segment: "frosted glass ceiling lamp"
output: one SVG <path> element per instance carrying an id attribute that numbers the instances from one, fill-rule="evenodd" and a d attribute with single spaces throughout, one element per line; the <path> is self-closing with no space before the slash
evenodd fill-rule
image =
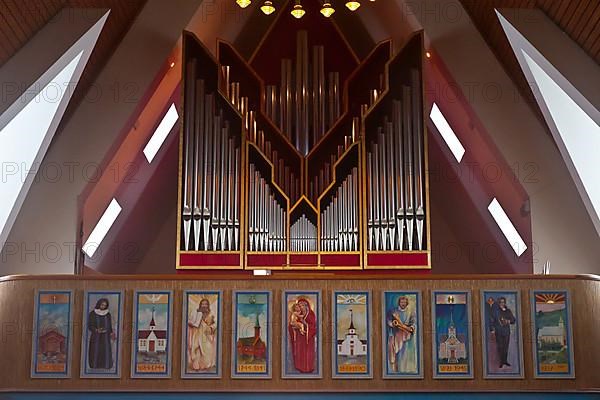
<path id="1" fill-rule="evenodd" d="M 352 11 L 356 11 L 361 5 L 359 1 L 347 1 L 346 4 L 345 4 L 348 9 Z"/>
<path id="2" fill-rule="evenodd" d="M 330 2 L 325 2 L 322 7 L 320 11 L 322 15 L 328 18 L 335 12 L 335 10 L 332 6 Z"/>
<path id="3" fill-rule="evenodd" d="M 300 2 L 300 0 L 296 0 L 296 3 L 293 8 L 291 12 L 291 15 L 298 19 L 302 18 L 305 14 L 305 11 L 302 6 Z"/>
<path id="4" fill-rule="evenodd" d="M 262 6 L 261 7 L 262 12 L 266 15 L 270 15 L 271 14 L 276 10 L 272 3 L 272 1 L 266 0 Z"/>
<path id="5" fill-rule="evenodd" d="M 236 2 L 241 8 L 245 8 L 249 6 L 251 4 L 251 0 L 236 0 Z"/>

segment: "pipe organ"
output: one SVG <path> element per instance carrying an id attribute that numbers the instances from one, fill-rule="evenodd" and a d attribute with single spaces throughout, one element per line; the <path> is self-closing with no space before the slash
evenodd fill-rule
<path id="1" fill-rule="evenodd" d="M 422 109 L 420 75 L 418 70 L 412 69 L 411 74 L 411 85 L 402 85 L 401 100 L 393 99 L 390 115 L 385 115 L 378 125 L 372 130 L 372 140 L 367 143 L 367 165 L 370 195 L 368 199 L 368 249 L 378 251 L 423 250 L 425 210 L 424 203 L 425 196 L 423 184 L 424 180 L 423 159 L 424 150 L 421 124 L 422 120 Z"/>
<path id="2" fill-rule="evenodd" d="M 252 56 L 245 60 L 230 43 L 219 41 L 215 58 L 192 33 L 184 33 L 184 121 L 181 135 L 177 267 L 181 269 L 380 269 L 389 268 L 430 269 L 430 249 L 426 136 L 423 108 L 423 38 L 421 33 L 412 36 L 400 51 L 393 55 L 391 41 L 381 42 L 364 60 L 359 60 L 332 21 L 308 16 L 290 25 L 289 21 L 277 18 Z M 319 24 L 319 35 L 315 34 L 314 24 Z"/>
<path id="3" fill-rule="evenodd" d="M 215 91 L 206 91 L 205 79 L 196 79 L 197 60 L 189 60 L 186 73 L 187 83 L 185 90 L 185 98 L 186 104 L 192 112 L 185 112 L 184 133 L 185 146 L 183 160 L 183 207 L 182 211 L 183 233 L 183 248 L 187 251 L 239 251 L 240 237 L 240 195 L 241 143 L 240 138 L 232 134 L 232 126 L 223 109 L 221 100 Z"/>

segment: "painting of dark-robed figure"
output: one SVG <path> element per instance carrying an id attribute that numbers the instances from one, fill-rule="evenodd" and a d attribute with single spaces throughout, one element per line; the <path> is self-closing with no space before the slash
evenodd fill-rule
<path id="1" fill-rule="evenodd" d="M 496 379 L 501 378 L 523 378 L 522 341 L 520 315 L 520 299 L 518 291 L 508 290 L 487 290 L 482 292 L 481 301 L 482 323 L 484 345 L 483 352 L 484 377 Z"/>
<path id="2" fill-rule="evenodd" d="M 484 377 L 493 379 L 504 378 L 511 378 L 516 379 L 523 378 L 523 348 L 521 332 L 521 304 L 518 290 L 484 290 L 481 294 L 481 316 L 483 323 L 483 355 Z"/>
<path id="3" fill-rule="evenodd" d="M 88 363 L 90 368 L 95 369 L 110 369 L 114 364 L 112 356 L 112 342 L 116 336 L 113 331 L 112 324 L 112 318 L 109 309 L 109 303 L 108 299 L 102 298 L 96 304 L 95 309 L 90 312 L 88 318 L 88 329 L 90 333 L 88 351 Z"/>
<path id="4" fill-rule="evenodd" d="M 282 376 L 286 378 L 312 378 L 321 376 L 320 355 L 320 292 L 284 292 L 283 309 L 282 315 L 286 318 L 283 325 L 284 329 L 283 353 L 284 357 Z"/>
<path id="5" fill-rule="evenodd" d="M 120 292 L 107 293 L 89 292 L 86 295 L 86 306 L 83 311 L 87 313 L 85 320 L 86 324 L 82 346 L 82 378 L 87 376 L 112 378 L 120 376 L 118 363 L 119 359 L 121 322 L 122 296 Z"/>

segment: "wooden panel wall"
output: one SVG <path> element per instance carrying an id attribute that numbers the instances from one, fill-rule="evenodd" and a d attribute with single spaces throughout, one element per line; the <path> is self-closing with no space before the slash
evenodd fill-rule
<path id="1" fill-rule="evenodd" d="M 600 277 L 491 276 L 487 278 L 480 276 L 425 278 L 421 277 L 393 279 L 354 279 L 328 279 L 318 275 L 297 278 L 251 278 L 244 280 L 235 280 L 222 277 L 183 276 L 162 278 L 154 277 L 102 277 L 78 278 L 74 277 L 16 278 L 0 280 L 0 352 L 2 359 L 0 366 L 0 391 L 229 391 L 360 391 L 575 391 L 600 390 L 600 313 Z M 539 289 L 570 289 L 572 297 L 576 379 L 565 380 L 533 379 L 532 345 L 529 289 Z M 231 297 L 234 289 L 272 289 L 274 294 L 273 315 L 273 378 L 269 380 L 230 379 L 231 327 Z M 281 346 L 281 294 L 284 289 L 323 289 L 323 379 L 307 380 L 281 380 L 280 350 Z M 522 303 L 525 380 L 484 380 L 482 372 L 482 355 L 480 306 L 480 289 L 517 289 L 521 291 Z M 373 291 L 373 322 L 374 378 L 369 380 L 331 379 L 331 292 L 335 289 L 369 289 Z M 223 315 L 223 377 L 218 380 L 184 380 L 180 378 L 182 292 L 186 289 L 210 289 L 224 290 Z M 125 289 L 125 301 L 122 379 L 79 379 L 82 326 L 83 291 L 87 289 Z M 423 293 L 424 380 L 382 380 L 381 305 L 381 291 L 419 288 Z M 175 294 L 174 309 L 173 360 L 172 379 L 130 379 L 131 334 L 133 295 L 134 289 L 173 289 Z M 34 293 L 35 289 L 74 289 L 74 329 L 72 379 L 30 379 L 31 339 Z M 435 289 L 472 290 L 474 375 L 472 380 L 432 380 L 431 291 Z"/>

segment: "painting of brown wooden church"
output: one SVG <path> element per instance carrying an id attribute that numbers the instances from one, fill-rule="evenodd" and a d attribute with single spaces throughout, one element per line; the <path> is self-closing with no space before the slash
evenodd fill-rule
<path id="1" fill-rule="evenodd" d="M 256 316 L 256 321 L 254 329 L 254 336 L 242 338 L 239 338 L 237 342 L 237 348 L 238 356 L 250 358 L 254 360 L 264 360 L 266 357 L 266 345 L 260 336 L 261 332 L 261 328 L 258 316 L 258 312 Z"/>

